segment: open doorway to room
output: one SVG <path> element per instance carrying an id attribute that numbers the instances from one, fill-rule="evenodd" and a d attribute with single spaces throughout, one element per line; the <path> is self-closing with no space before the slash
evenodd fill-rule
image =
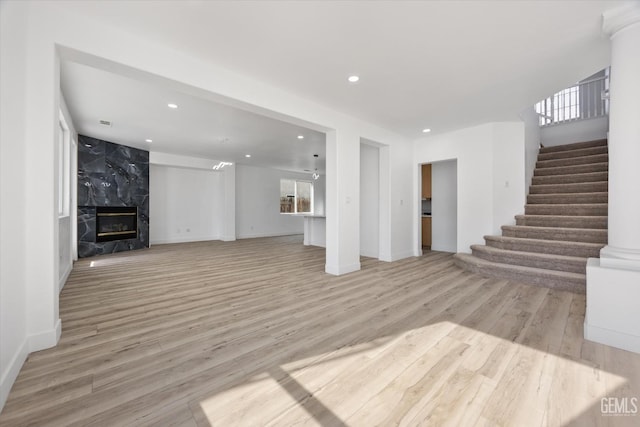
<path id="1" fill-rule="evenodd" d="M 457 253 L 457 159 L 452 160 L 440 161 L 421 165 L 420 169 L 421 175 L 420 183 L 421 187 L 420 218 L 420 230 L 419 234 L 422 250 L 431 250 Z"/>

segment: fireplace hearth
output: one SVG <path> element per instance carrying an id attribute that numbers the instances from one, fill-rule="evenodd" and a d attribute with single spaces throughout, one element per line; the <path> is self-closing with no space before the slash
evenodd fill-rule
<path id="1" fill-rule="evenodd" d="M 138 234 L 138 218 L 137 207 L 96 207 L 96 242 L 105 242 L 128 239 L 137 238 Z"/>

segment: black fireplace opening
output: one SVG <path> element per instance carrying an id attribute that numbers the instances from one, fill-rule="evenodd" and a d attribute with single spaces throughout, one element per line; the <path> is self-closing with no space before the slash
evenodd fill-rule
<path id="1" fill-rule="evenodd" d="M 127 239 L 137 238 L 138 234 L 138 218 L 137 207 L 98 207 L 96 209 L 96 242 L 104 242 Z"/>

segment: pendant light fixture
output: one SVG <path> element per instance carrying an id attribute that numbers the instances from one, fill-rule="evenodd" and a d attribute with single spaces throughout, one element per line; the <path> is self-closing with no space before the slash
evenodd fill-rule
<path id="1" fill-rule="evenodd" d="M 317 167 L 315 167 L 314 172 L 312 175 L 312 177 L 314 180 L 318 180 L 320 176 L 317 171 Z M 315 154 L 313 155 L 314 159 L 314 166 L 316 166 L 316 159 L 320 156 L 317 154 Z"/>

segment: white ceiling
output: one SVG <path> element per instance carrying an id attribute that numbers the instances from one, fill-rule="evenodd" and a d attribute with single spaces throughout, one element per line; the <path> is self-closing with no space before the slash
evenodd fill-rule
<path id="1" fill-rule="evenodd" d="M 515 120 L 519 112 L 544 97 L 605 67 L 609 61 L 609 41 L 601 30 L 602 12 L 629 2 L 606 0 L 576 1 L 296 1 L 148 1 L 59 1 L 60 5 L 85 16 L 211 61 L 219 65 L 412 138 L 422 137 L 421 128 L 430 127 L 435 133 L 490 121 Z M 173 113 L 182 114 L 187 110 L 165 111 L 166 94 L 147 87 L 128 86 L 127 95 L 139 90 L 144 99 L 128 96 L 125 102 L 112 99 L 107 111 L 98 109 L 106 95 L 117 94 L 117 87 L 92 89 L 93 100 L 86 100 L 89 88 L 73 90 L 77 83 L 65 75 L 67 96 L 76 116 L 81 111 L 74 104 L 84 102 L 91 105 L 78 127 L 88 129 L 97 118 L 112 119 L 115 126 L 131 126 L 159 133 L 150 136 L 161 145 L 163 136 L 171 138 L 171 151 L 182 150 L 191 154 L 219 152 L 231 156 L 234 151 L 211 151 L 211 139 L 230 136 L 232 129 L 249 128 L 246 135 L 234 134 L 240 144 L 284 155 L 274 141 L 298 133 L 286 125 L 193 99 L 189 133 L 177 127 Z M 269 141 L 251 141 L 262 126 L 275 132 Z M 349 85 L 345 79 L 354 72 L 362 77 L 358 84 Z M 130 116 L 117 113 L 138 111 L 135 121 L 124 124 Z M 226 112 L 223 120 L 213 121 L 221 108 Z M 116 83 L 117 77 L 103 77 L 104 83 Z M 129 139 L 144 138 L 148 135 L 133 134 Z M 240 120 L 243 125 L 235 127 L 234 120 Z"/>
<path id="2" fill-rule="evenodd" d="M 77 131 L 82 134 L 142 149 L 183 155 L 187 155 L 237 163 L 300 172 L 317 168 L 319 172 L 324 173 L 325 163 L 325 137 L 323 133 L 297 126 L 165 88 L 160 85 L 140 81 L 69 61 L 63 61 L 61 65 L 61 87 Z M 107 126 L 100 124 L 100 120 L 110 121 L 113 125 Z M 174 103 L 178 105 L 177 109 L 168 108 L 167 103 Z M 145 139 L 151 139 L 153 143 L 146 143 Z M 297 139 L 300 134 L 305 139 Z"/>

